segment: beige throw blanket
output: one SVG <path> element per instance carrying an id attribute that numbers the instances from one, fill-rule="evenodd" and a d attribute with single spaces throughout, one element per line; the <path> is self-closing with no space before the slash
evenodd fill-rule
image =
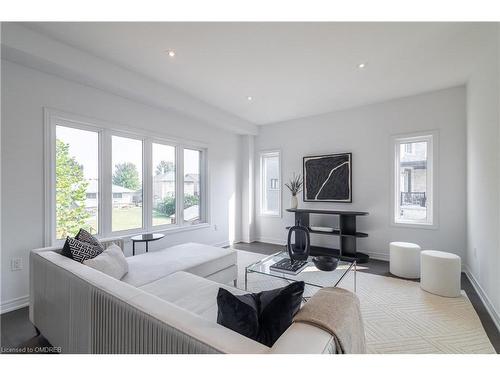
<path id="1" fill-rule="evenodd" d="M 365 336 L 358 297 L 353 293 L 347 290 L 339 288 L 323 288 L 316 293 L 299 311 L 294 318 L 294 322 L 299 322 L 313 325 L 318 327 L 331 333 L 335 341 L 337 354 L 353 354 L 366 353 Z"/>

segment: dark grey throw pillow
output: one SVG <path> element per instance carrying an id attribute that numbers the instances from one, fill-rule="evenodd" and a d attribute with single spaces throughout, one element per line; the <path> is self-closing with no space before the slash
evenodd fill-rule
<path id="1" fill-rule="evenodd" d="M 70 251 L 72 256 L 71 258 L 81 263 L 86 260 L 91 259 L 102 253 L 102 250 L 98 246 L 92 245 L 88 243 L 80 241 L 74 238 L 68 237 L 66 239 L 65 247 L 68 247 Z"/>
<path id="2" fill-rule="evenodd" d="M 241 295 L 235 295 L 220 287 L 217 298 L 218 310 L 217 323 L 265 345 L 271 347 L 275 342 L 286 330 L 292 323 L 294 316 L 300 308 L 305 285 L 304 282 L 295 282 L 282 288 L 256 293 Z"/>
<path id="3" fill-rule="evenodd" d="M 104 251 L 104 247 L 96 237 L 95 237 L 87 231 L 85 229 L 81 228 L 75 238 L 76 239 L 80 241 L 88 243 L 94 246 L 96 246 L 102 251 Z"/>
<path id="4" fill-rule="evenodd" d="M 63 247 L 60 254 L 71 259 L 73 259 L 73 257 L 70 248 L 68 240 L 69 237 L 67 237 Z"/>

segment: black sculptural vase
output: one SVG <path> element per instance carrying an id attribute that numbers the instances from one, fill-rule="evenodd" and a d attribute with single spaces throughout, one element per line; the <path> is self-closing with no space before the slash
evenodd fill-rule
<path id="1" fill-rule="evenodd" d="M 287 248 L 291 261 L 302 260 L 307 260 L 310 252 L 310 234 L 308 228 L 303 226 L 292 226 L 289 230 L 288 234 L 287 243 Z M 295 243 L 291 243 L 293 233 L 295 236 Z"/>

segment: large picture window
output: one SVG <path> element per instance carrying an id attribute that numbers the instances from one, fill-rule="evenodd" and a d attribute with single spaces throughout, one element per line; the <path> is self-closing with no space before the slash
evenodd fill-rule
<path id="1" fill-rule="evenodd" d="M 112 231 L 118 231 L 141 228 L 143 227 L 143 213 L 142 208 L 143 196 L 142 185 L 143 146 L 141 140 L 116 136 L 112 136 Z"/>
<path id="2" fill-rule="evenodd" d="M 168 145 L 153 143 L 152 146 L 153 174 L 152 219 L 153 226 L 176 224 L 175 216 L 176 210 L 176 178 L 175 147 Z"/>
<path id="3" fill-rule="evenodd" d="M 98 133 L 70 127 L 56 126 L 55 137 L 55 197 L 56 239 L 62 239 L 69 235 L 74 235 L 81 227 L 93 234 L 98 233 L 99 203 L 98 147 Z"/>
<path id="4" fill-rule="evenodd" d="M 47 110 L 46 123 L 46 165 L 45 170 L 46 182 L 46 241 L 49 245 L 68 236 L 75 236 L 80 228 L 102 237 L 118 234 L 125 235 L 155 230 L 173 230 L 206 225 L 207 202 L 205 193 L 206 167 L 205 159 L 206 149 L 199 146 L 134 132 L 120 133 L 110 129 L 106 124 L 100 126 L 87 119 L 68 119 L 67 114 L 56 115 Z"/>
<path id="5" fill-rule="evenodd" d="M 261 183 L 261 215 L 274 216 L 281 216 L 281 184 L 280 155 L 276 150 L 275 152 L 269 152 L 261 153 L 260 161 L 261 173 L 260 179 Z"/>
<path id="6" fill-rule="evenodd" d="M 184 222 L 188 224 L 198 224 L 201 218 L 200 214 L 201 210 L 200 201 L 200 180 L 201 158 L 201 152 L 198 150 L 184 149 L 184 186 L 183 190 L 184 196 L 183 204 Z"/>
<path id="7" fill-rule="evenodd" d="M 434 189 L 435 135 L 432 134 L 411 136 L 394 138 L 393 146 L 394 148 L 394 179 L 395 193 L 393 198 L 394 206 L 394 215 L 393 220 L 395 224 L 418 225 L 432 226 L 435 225 L 435 215 L 434 211 L 435 203 Z"/>

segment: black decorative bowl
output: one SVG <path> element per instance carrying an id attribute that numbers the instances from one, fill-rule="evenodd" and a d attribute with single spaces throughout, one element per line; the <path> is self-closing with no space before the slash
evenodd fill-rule
<path id="1" fill-rule="evenodd" d="M 336 269 L 338 264 L 338 259 L 334 257 L 330 256 L 317 256 L 312 258 L 313 262 L 318 269 L 322 271 L 332 271 Z"/>

